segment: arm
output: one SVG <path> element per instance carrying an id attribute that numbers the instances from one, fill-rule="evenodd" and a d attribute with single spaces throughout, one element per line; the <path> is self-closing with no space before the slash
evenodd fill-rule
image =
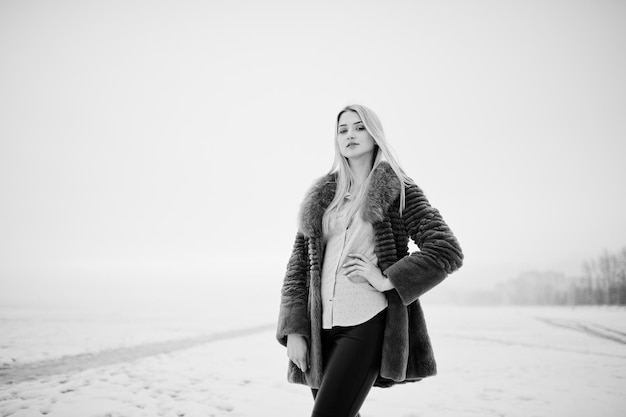
<path id="1" fill-rule="evenodd" d="M 438 284 L 449 274 L 461 267 L 463 260 L 463 254 L 457 240 L 437 210 L 431 206 L 420 188 L 413 184 L 406 187 L 406 202 L 402 217 L 409 236 L 420 249 L 396 262 L 384 271 L 384 275 L 389 279 L 402 299 L 403 304 L 408 305 Z"/>
<path id="2" fill-rule="evenodd" d="M 302 233 L 297 233 L 292 253 L 288 263 L 281 292 L 281 301 L 280 305 L 277 332 L 276 336 L 279 342 L 285 346 L 287 345 L 287 336 L 291 334 L 297 334 L 309 338 L 310 334 L 310 325 L 307 307 L 308 299 L 307 277 L 308 273 L 308 259 L 307 240 Z"/>

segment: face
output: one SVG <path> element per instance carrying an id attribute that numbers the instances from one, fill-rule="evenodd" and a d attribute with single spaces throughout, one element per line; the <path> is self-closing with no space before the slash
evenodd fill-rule
<path id="1" fill-rule="evenodd" d="M 341 155 L 350 160 L 354 160 L 364 158 L 372 158 L 375 147 L 375 142 L 373 138 L 366 129 L 358 114 L 353 111 L 345 111 L 339 118 L 338 128 L 336 140 L 340 150 Z"/>

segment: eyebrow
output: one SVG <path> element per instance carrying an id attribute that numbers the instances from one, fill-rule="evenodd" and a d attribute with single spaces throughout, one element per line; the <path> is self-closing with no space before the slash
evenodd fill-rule
<path id="1" fill-rule="evenodd" d="M 358 122 L 353 123 L 353 125 L 356 125 L 360 123 L 364 123 L 362 121 L 358 121 Z M 342 124 L 337 127 L 340 127 L 347 126 L 347 124 Z"/>

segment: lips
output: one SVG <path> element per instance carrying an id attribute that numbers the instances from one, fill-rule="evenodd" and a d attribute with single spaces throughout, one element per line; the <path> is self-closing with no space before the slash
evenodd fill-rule
<path id="1" fill-rule="evenodd" d="M 351 148 L 350 147 L 359 145 L 359 144 L 355 142 L 350 142 L 352 143 L 348 143 L 346 146 L 347 148 Z"/>

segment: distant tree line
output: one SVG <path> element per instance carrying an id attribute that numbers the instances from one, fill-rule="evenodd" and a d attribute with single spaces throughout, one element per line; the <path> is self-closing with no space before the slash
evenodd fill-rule
<path id="1" fill-rule="evenodd" d="M 619 252 L 613 255 L 607 251 L 600 257 L 584 264 L 584 272 L 583 277 L 576 288 L 577 290 L 576 304 L 626 305 L 626 246 Z"/>
<path id="2" fill-rule="evenodd" d="M 533 271 L 525 272 L 515 279 L 510 281 L 498 284 L 494 292 L 490 294 L 483 294 L 482 301 L 489 303 L 528 305 L 626 305 L 626 246 L 620 252 L 614 253 L 604 252 L 599 258 L 584 263 L 582 276 L 576 277 L 566 277 L 563 273 Z"/>

